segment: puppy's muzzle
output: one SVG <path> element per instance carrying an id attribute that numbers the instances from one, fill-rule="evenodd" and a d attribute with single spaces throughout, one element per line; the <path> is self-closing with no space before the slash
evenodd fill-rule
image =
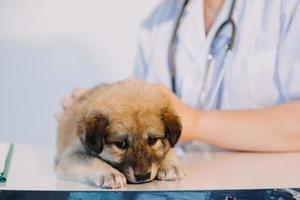
<path id="1" fill-rule="evenodd" d="M 150 181 L 151 176 L 151 172 L 146 172 L 148 173 L 137 173 L 139 174 L 134 173 L 134 175 L 136 182 L 143 182 Z"/>

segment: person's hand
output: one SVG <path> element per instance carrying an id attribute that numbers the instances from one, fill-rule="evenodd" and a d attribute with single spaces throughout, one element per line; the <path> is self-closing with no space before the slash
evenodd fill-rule
<path id="1" fill-rule="evenodd" d="M 183 126 L 182 136 L 181 136 L 180 140 L 184 141 L 194 139 L 194 137 L 192 133 L 194 132 L 193 130 L 197 124 L 200 112 L 201 111 L 197 110 L 190 106 L 185 103 L 180 99 L 170 90 L 166 87 L 160 84 L 151 84 L 167 96 L 171 102 L 177 114 L 180 118 Z"/>
<path id="2" fill-rule="evenodd" d="M 161 84 L 155 84 L 147 83 L 145 84 L 149 84 L 164 94 L 169 99 L 175 110 L 175 111 L 180 118 L 183 127 L 182 134 L 180 138 L 181 141 L 193 140 L 198 138 L 198 134 L 194 135 L 195 131 L 194 130 L 197 125 L 202 111 L 194 109 L 194 108 L 190 106 L 185 103 L 180 99 L 170 90 L 168 88 Z M 135 77 L 130 77 L 129 80 L 144 81 L 139 79 Z"/>
<path id="3" fill-rule="evenodd" d="M 62 109 L 62 111 L 60 112 L 55 113 L 55 119 L 59 122 L 64 113 L 64 112 L 74 101 L 74 99 L 80 96 L 87 91 L 89 90 L 85 88 L 75 87 L 77 88 L 74 88 L 70 96 L 63 97 L 61 100 L 61 104 L 60 102 Z"/>

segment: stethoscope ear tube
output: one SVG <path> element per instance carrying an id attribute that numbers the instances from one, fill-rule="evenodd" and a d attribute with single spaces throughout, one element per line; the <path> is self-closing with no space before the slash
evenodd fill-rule
<path id="1" fill-rule="evenodd" d="M 233 49 L 235 39 L 236 35 L 235 36 L 236 32 L 236 26 L 231 16 L 230 18 L 229 18 L 221 24 L 214 36 L 213 39 L 214 40 L 219 36 L 226 26 L 231 26 L 231 36 L 226 46 L 226 49 L 224 50 L 228 51 Z M 210 49 L 212 49 L 211 47 Z"/>

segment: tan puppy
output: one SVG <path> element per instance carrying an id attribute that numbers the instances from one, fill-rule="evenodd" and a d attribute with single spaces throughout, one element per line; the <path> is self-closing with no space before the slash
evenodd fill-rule
<path id="1" fill-rule="evenodd" d="M 177 142 L 181 133 L 181 124 L 177 116 L 171 106 L 167 98 L 161 93 L 148 84 L 135 79 L 131 79 L 113 84 L 102 85 L 95 87 L 76 99 L 74 103 L 66 110 L 64 115 L 60 121 L 57 131 L 57 149 L 58 155 L 56 169 L 60 176 L 68 179 L 88 182 L 103 188 L 117 188 L 126 186 L 127 182 L 136 183 L 148 182 L 156 178 L 160 180 L 177 180 L 183 177 L 183 173 L 179 166 L 173 147 Z"/>

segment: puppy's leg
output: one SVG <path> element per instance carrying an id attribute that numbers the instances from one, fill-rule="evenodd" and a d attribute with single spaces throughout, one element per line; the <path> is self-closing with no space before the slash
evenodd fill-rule
<path id="1" fill-rule="evenodd" d="M 88 182 L 99 187 L 104 188 L 118 188 L 127 186 L 125 175 L 120 172 L 99 158 L 93 157 L 89 155 L 84 152 L 66 152 L 60 159 L 57 164 L 56 168 L 58 175 L 64 178 L 82 182 Z"/>
<path id="2" fill-rule="evenodd" d="M 170 149 L 170 150 L 167 154 L 160 167 L 157 174 L 157 179 L 162 180 L 169 181 L 173 181 L 182 179 L 184 175 L 184 173 L 180 166 L 174 149 Z"/>

